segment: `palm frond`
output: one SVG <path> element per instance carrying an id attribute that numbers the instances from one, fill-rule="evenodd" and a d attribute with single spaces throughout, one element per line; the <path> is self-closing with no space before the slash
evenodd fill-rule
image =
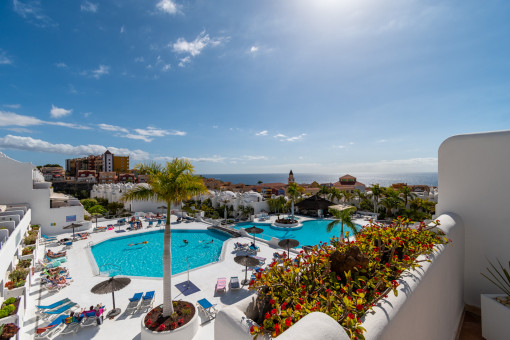
<path id="1" fill-rule="evenodd" d="M 124 193 L 120 200 L 124 202 L 134 200 L 149 201 L 154 199 L 159 200 L 161 200 L 158 196 L 154 191 L 150 185 L 139 185 Z"/>

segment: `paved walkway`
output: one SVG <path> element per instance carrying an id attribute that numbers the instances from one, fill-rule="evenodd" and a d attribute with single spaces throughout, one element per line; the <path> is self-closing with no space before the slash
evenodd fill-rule
<path id="1" fill-rule="evenodd" d="M 35 305 L 47 305 L 66 297 L 79 304 L 80 308 L 84 308 L 101 303 L 106 305 L 107 310 L 112 309 L 112 294 L 98 295 L 90 293 L 92 287 L 107 277 L 94 275 L 94 268 L 89 259 L 89 242 L 96 243 L 109 238 L 150 231 L 156 228 L 146 229 L 148 222 L 143 222 L 144 229 L 136 231 L 117 234 L 113 231 L 93 233 L 89 239 L 75 242 L 68 252 L 68 261 L 65 265 L 69 270 L 73 280 L 71 285 L 57 292 L 50 292 L 40 288 L 39 272 L 36 272 L 34 283 L 30 289 L 24 326 L 20 335 L 20 339 L 33 339 L 36 328 L 48 325 L 48 321 L 35 316 Z M 195 304 L 199 299 L 206 298 L 213 303 L 217 304 L 219 309 L 237 302 L 254 293 L 246 288 L 240 290 L 223 293 L 215 293 L 215 285 L 218 277 L 226 277 L 237 276 L 242 280 L 245 274 L 244 268 L 233 261 L 236 254 L 234 247 L 234 242 L 251 242 L 251 238 L 228 239 L 224 244 L 222 261 L 190 271 L 190 280 L 201 290 L 185 298 L 174 285 L 187 280 L 187 273 L 178 274 L 172 277 L 172 294 L 174 300 L 186 300 Z M 112 320 L 105 320 L 102 326 L 81 327 L 75 335 L 59 335 L 56 339 L 136 339 L 140 339 L 140 325 L 143 312 L 128 314 L 124 312 L 130 297 L 137 292 L 156 290 L 154 306 L 162 304 L 162 279 L 132 278 L 130 285 L 115 293 L 116 307 L 124 310 L 121 315 Z M 194 340 L 213 339 L 214 320 L 201 326 Z M 270 262 L 274 252 L 282 249 L 272 248 L 261 242 L 256 242 L 261 251 L 256 255 L 267 258 L 266 264 Z M 172 229 L 205 229 L 209 226 L 205 223 L 193 222 L 172 225 Z M 48 248 L 40 247 L 40 259 L 46 249 L 51 249 L 55 252 L 63 247 L 51 244 Z M 115 222 L 109 221 L 103 221 L 98 224 L 102 226 Z M 59 235 L 59 238 L 69 237 L 71 234 Z"/>

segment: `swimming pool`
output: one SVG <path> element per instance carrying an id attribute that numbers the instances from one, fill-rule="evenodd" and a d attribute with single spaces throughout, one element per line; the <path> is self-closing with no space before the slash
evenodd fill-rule
<path id="1" fill-rule="evenodd" d="M 327 232 L 327 225 L 333 220 L 310 220 L 302 222 L 303 227 L 299 229 L 289 230 L 280 230 L 271 228 L 271 224 L 267 223 L 258 223 L 248 222 L 238 223 L 234 228 L 238 229 L 243 228 L 248 228 L 252 226 L 255 226 L 264 230 L 262 234 L 254 235 L 265 240 L 269 240 L 273 237 L 280 239 L 295 239 L 299 241 L 300 245 L 315 245 L 321 242 L 329 242 L 332 236 L 340 237 L 341 233 L 341 225 L 337 224 L 332 230 L 331 232 Z M 344 226 L 344 232 L 350 231 L 350 228 Z M 356 224 L 355 225 L 356 229 L 360 230 L 361 226 Z"/>
<path id="2" fill-rule="evenodd" d="M 163 277 L 162 259 L 164 230 L 158 230 L 139 234 L 123 236 L 107 240 L 92 246 L 92 253 L 99 268 L 102 273 L 113 272 L 117 275 L 156 277 Z M 223 243 L 230 237 L 219 232 L 207 230 L 172 230 L 172 242 L 171 246 L 172 256 L 172 274 L 182 273 L 188 269 L 187 262 L 188 260 L 190 269 L 196 268 L 217 261 L 221 253 Z M 185 239 L 189 244 L 183 243 Z M 146 244 L 142 243 L 147 240 Z"/>

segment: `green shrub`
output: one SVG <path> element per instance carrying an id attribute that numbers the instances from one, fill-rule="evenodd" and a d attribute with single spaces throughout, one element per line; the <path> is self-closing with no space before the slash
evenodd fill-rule
<path id="1" fill-rule="evenodd" d="M 17 299 L 13 297 L 6 299 L 3 304 L 4 305 L 14 304 Z"/>
<path id="2" fill-rule="evenodd" d="M 25 260 L 20 260 L 17 265 L 16 268 L 18 269 L 22 269 L 30 267 L 32 261 L 31 259 L 27 259 Z"/>
<path id="3" fill-rule="evenodd" d="M 362 228 L 356 236 L 356 241 L 344 242 L 334 236 L 329 243 L 321 243 L 306 251 L 301 251 L 296 261 L 284 258 L 282 266 L 275 261 L 268 266 L 267 270 L 256 274 L 256 278 L 250 288 L 258 291 L 257 303 L 262 311 L 255 320 L 262 328 L 254 326 L 249 330 L 255 336 L 263 332 L 267 332 L 276 337 L 307 314 L 316 311 L 326 313 L 344 327 L 352 339 L 364 339 L 361 319 L 373 305 L 391 291 L 397 296 L 397 288 L 400 284 L 397 280 L 404 271 L 420 267 L 418 256 L 432 254 L 436 245 L 450 242 L 441 231 L 435 232 L 422 223 L 418 229 L 409 228 L 410 220 L 399 217 L 390 227 L 372 223 Z"/>
<path id="4" fill-rule="evenodd" d="M 1 310 L 0 311 L 0 318 L 4 318 L 10 315 L 9 314 L 7 311 L 8 310 L 3 309 Z"/>
<path id="5" fill-rule="evenodd" d="M 37 239 L 37 235 L 28 235 L 23 239 L 23 243 L 26 245 L 31 245 L 35 244 Z"/>
<path id="6" fill-rule="evenodd" d="M 40 228 L 40 226 L 38 225 L 32 225 L 31 228 L 33 230 L 39 230 Z"/>
<path id="7" fill-rule="evenodd" d="M 14 269 L 9 275 L 9 279 L 15 283 L 16 286 L 16 282 L 24 280 L 22 281 L 24 281 L 28 274 L 28 270 L 24 269 Z"/>
<path id="8" fill-rule="evenodd" d="M 32 254 L 32 253 L 35 249 L 35 247 L 33 246 L 28 246 L 24 248 L 23 247 L 22 254 L 23 255 L 27 255 Z"/>

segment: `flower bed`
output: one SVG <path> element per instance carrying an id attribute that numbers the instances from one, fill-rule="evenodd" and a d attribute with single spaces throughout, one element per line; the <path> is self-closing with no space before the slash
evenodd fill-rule
<path id="1" fill-rule="evenodd" d="M 273 262 L 267 271 L 257 274 L 255 282 L 250 288 L 258 290 L 258 295 L 256 308 L 258 316 L 254 319 L 261 327 L 253 326 L 250 330 L 253 335 L 266 332 L 276 337 L 306 315 L 315 311 L 324 312 L 341 324 L 352 339 L 364 339 L 360 320 L 374 304 L 392 290 L 396 296 L 399 283 L 396 280 L 404 270 L 420 267 L 418 256 L 433 253 L 435 245 L 449 242 L 440 231 L 436 232 L 422 224 L 416 229 L 407 228 L 411 221 L 399 217 L 392 226 L 384 226 L 373 223 L 363 228 L 352 242 L 342 242 L 337 238 L 333 238 L 330 244 L 323 243 L 306 252 L 300 252 L 297 263 L 286 258 L 281 266 Z"/>
<path id="2" fill-rule="evenodd" d="M 17 313 L 19 305 L 20 299 L 21 298 L 8 298 L 2 303 L 0 311 L 0 320 L 11 315 L 15 315 Z"/>
<path id="3" fill-rule="evenodd" d="M 152 331 L 158 331 L 158 332 L 170 330 L 174 330 L 178 328 L 187 324 L 193 317 L 195 313 L 195 307 L 191 303 L 183 301 L 173 301 L 174 310 L 174 314 L 169 317 L 164 318 L 162 315 L 163 310 L 161 306 L 156 307 L 149 312 L 144 319 L 144 323 L 147 328 Z"/>
<path id="4" fill-rule="evenodd" d="M 32 255 L 34 250 L 35 250 L 35 246 L 28 246 L 22 249 L 22 256 L 28 255 Z"/>
<path id="5" fill-rule="evenodd" d="M 298 220 L 289 218 L 281 218 L 283 219 L 279 219 L 275 220 L 276 223 L 283 224 L 288 224 L 292 225 L 293 224 L 297 224 L 298 222 Z"/>
<path id="6" fill-rule="evenodd" d="M 6 324 L 0 325 L 0 339 L 9 339 L 15 336 L 19 330 L 20 328 L 13 323 L 10 323 Z"/>

